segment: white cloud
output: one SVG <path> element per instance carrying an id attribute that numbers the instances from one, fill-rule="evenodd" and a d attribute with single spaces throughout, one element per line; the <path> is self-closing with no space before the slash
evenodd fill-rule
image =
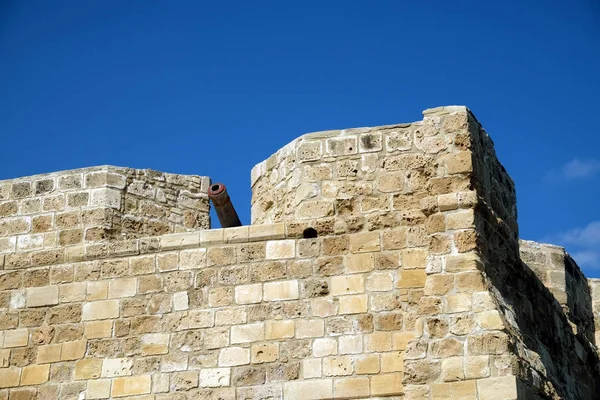
<path id="1" fill-rule="evenodd" d="M 548 236 L 543 240 L 546 242 L 564 246 L 579 266 L 583 268 L 600 270 L 600 221 L 592 221 L 585 226 L 568 230 L 564 232 Z"/>
<path id="2" fill-rule="evenodd" d="M 600 172 L 600 161 L 593 159 L 582 160 L 575 158 L 557 169 L 550 170 L 545 176 L 545 180 L 560 181 L 566 181 L 589 178 L 593 177 Z"/>

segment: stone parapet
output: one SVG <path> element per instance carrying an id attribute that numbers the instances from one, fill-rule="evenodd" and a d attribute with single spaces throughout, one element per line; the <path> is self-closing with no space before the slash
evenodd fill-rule
<path id="1" fill-rule="evenodd" d="M 42 254 L 91 243 L 106 243 L 110 241 L 200 229 L 210 227 L 209 208 L 207 193 L 209 181 L 208 177 L 177 175 L 148 170 L 140 170 L 107 166 L 102 166 L 0 181 L 0 254 L 16 253 L 16 258 L 23 257 L 25 253 L 37 252 Z"/>

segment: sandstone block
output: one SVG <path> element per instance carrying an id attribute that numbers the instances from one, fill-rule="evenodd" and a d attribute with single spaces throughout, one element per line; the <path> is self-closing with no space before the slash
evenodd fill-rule
<path id="1" fill-rule="evenodd" d="M 333 395 L 333 384 L 331 379 L 315 379 L 317 380 L 301 381 L 292 381 L 284 383 L 284 398 L 287 400 L 320 400 L 331 399 Z"/>
<path id="2" fill-rule="evenodd" d="M 263 297 L 265 301 L 292 300 L 299 298 L 298 284 L 298 280 L 289 280 L 291 281 L 275 282 L 269 282 L 264 284 L 264 295 Z"/>
<path id="3" fill-rule="evenodd" d="M 48 381 L 49 377 L 50 364 L 45 364 L 43 365 L 32 365 L 24 367 L 21 372 L 20 386 L 31 385 L 36 385 L 44 383 Z"/>
<path id="4" fill-rule="evenodd" d="M 113 379 L 111 392 L 111 396 L 116 397 L 120 397 L 138 395 L 150 393 L 151 389 L 151 375 L 140 375 L 142 376 L 120 377 Z"/>
<path id="5" fill-rule="evenodd" d="M 87 292 L 86 299 L 89 301 L 99 300 L 106 299 L 108 295 L 108 291 L 109 281 L 99 281 L 95 282 L 87 282 Z"/>
<path id="6" fill-rule="evenodd" d="M 269 343 L 267 344 L 261 344 L 253 345 L 251 349 L 251 360 L 253 364 L 257 364 L 264 363 L 273 362 L 277 360 L 279 356 L 279 345 L 276 343 Z"/>
<path id="7" fill-rule="evenodd" d="M 59 299 L 60 303 L 77 302 L 84 301 L 86 296 L 87 284 L 84 282 L 77 282 L 73 283 L 70 283 L 59 286 Z"/>
<path id="8" fill-rule="evenodd" d="M 84 357 L 86 351 L 87 343 L 85 340 L 81 340 L 77 341 L 72 341 L 63 343 L 61 353 L 61 361 L 68 361 L 80 359 Z"/>
<path id="9" fill-rule="evenodd" d="M 334 296 L 338 296 L 348 294 L 364 293 L 365 287 L 364 280 L 364 276 L 361 274 L 357 274 L 355 275 L 351 275 L 335 276 L 331 278 L 331 294 Z"/>
<path id="10" fill-rule="evenodd" d="M 13 330 L 8 330 L 4 332 L 3 348 L 9 348 L 27 346 L 29 337 L 28 329 L 17 329 Z M 0 338 L 2 338 L 2 335 L 0 335 Z"/>
<path id="11" fill-rule="evenodd" d="M 398 288 L 419 288 L 424 287 L 427 279 L 427 275 L 425 270 L 421 269 L 417 269 L 413 270 L 399 270 L 399 275 Z"/>
<path id="12" fill-rule="evenodd" d="M 0 368 L 0 389 L 8 388 L 13 387 L 19 386 L 19 384 L 21 373 L 21 369 L 16 367 L 11 367 L 7 368 Z"/>
<path id="13" fill-rule="evenodd" d="M 447 214 L 446 219 L 446 223 L 447 229 L 462 229 L 473 228 L 475 225 L 475 218 L 473 209 L 468 209 L 466 210 L 458 211 Z"/>
<path id="14" fill-rule="evenodd" d="M 294 336 L 295 328 L 295 322 L 292 320 L 274 320 L 270 321 L 266 321 L 265 326 L 265 332 L 267 340 L 291 338 Z"/>
<path id="15" fill-rule="evenodd" d="M 104 300 L 102 301 L 97 301 L 85 303 L 83 304 L 82 315 L 82 321 L 99 320 L 117 318 L 119 317 L 119 300 Z"/>
<path id="16" fill-rule="evenodd" d="M 505 326 L 501 316 L 497 310 L 493 310 L 489 311 L 486 311 L 475 314 L 475 319 L 480 328 L 486 330 L 504 330 Z"/>
<path id="17" fill-rule="evenodd" d="M 477 381 L 477 388 L 480 400 L 517 400 L 517 382 L 515 376 L 503 376 L 499 377 L 481 379 Z"/>
<path id="18" fill-rule="evenodd" d="M 445 313 L 453 313 L 469 311 L 471 310 L 471 295 L 468 293 L 457 293 L 459 294 L 447 295 L 446 300 Z"/>
<path id="19" fill-rule="evenodd" d="M 188 293 L 184 291 L 182 292 L 177 292 L 173 294 L 173 310 L 175 311 L 179 311 L 188 310 L 189 308 L 189 302 Z"/>
<path id="20" fill-rule="evenodd" d="M 85 337 L 89 339 L 94 339 L 107 338 L 112 336 L 112 321 L 108 320 L 104 320 L 100 321 L 92 321 L 85 324 Z"/>
<path id="21" fill-rule="evenodd" d="M 465 379 L 464 372 L 464 361 L 463 357 L 450 357 L 442 360 L 441 369 L 441 376 L 444 381 L 447 382 L 457 381 Z"/>
<path id="22" fill-rule="evenodd" d="M 379 251 L 381 247 L 380 242 L 379 232 L 367 232 L 365 233 L 360 233 L 354 234 L 349 236 L 350 244 L 350 249 L 352 253 L 359 253 L 372 252 Z"/>
<path id="23" fill-rule="evenodd" d="M 91 190 L 91 206 L 104 206 L 109 207 L 115 209 L 120 209 L 121 205 L 122 196 L 120 191 L 118 190 L 106 188 L 100 188 Z"/>
<path id="24" fill-rule="evenodd" d="M 89 358 L 91 359 L 87 359 L 79 360 L 75 363 L 74 379 L 79 380 L 95 379 L 100 377 L 103 363 L 102 359 Z"/>
<path id="25" fill-rule="evenodd" d="M 110 379 L 97 379 L 88 381 L 85 396 L 86 399 L 106 399 L 110 397 L 110 393 L 111 381 Z"/>
<path id="26" fill-rule="evenodd" d="M 365 353 L 391 351 L 391 332 L 375 332 L 370 334 L 365 334 L 364 338 Z"/>
<path id="27" fill-rule="evenodd" d="M 350 378 L 334 379 L 334 398 L 359 398 L 368 397 L 370 392 L 370 383 L 368 377 L 360 377 L 356 378 Z"/>
<path id="28" fill-rule="evenodd" d="M 347 273 L 355 273 L 368 272 L 374 270 L 374 261 L 375 261 L 373 253 L 360 253 L 356 254 L 351 254 L 344 258 L 344 263 Z"/>
<path id="29" fill-rule="evenodd" d="M 58 305 L 59 290 L 57 285 L 50 285 L 52 286 L 47 286 L 28 288 L 27 291 L 27 299 L 26 301 L 27 307 L 38 307 L 54 305 Z"/>
<path id="30" fill-rule="evenodd" d="M 285 239 L 285 224 L 281 223 L 274 223 L 276 224 L 254 225 L 249 225 L 249 241 L 259 241 L 270 240 Z"/>
<path id="31" fill-rule="evenodd" d="M 201 387 L 224 387 L 230 385 L 231 369 L 229 368 L 205 368 L 200 371 L 199 381 Z"/>
<path id="32" fill-rule="evenodd" d="M 399 395 L 403 394 L 402 375 L 401 373 L 395 373 L 391 374 L 374 375 L 371 379 L 370 388 L 371 396 L 386 396 Z"/>
<path id="33" fill-rule="evenodd" d="M 466 357 L 464 366 L 465 376 L 466 379 L 473 379 L 484 378 L 490 376 L 490 366 L 489 368 L 490 357 L 486 355 L 481 356 L 474 356 Z"/>
<path id="34" fill-rule="evenodd" d="M 364 354 L 356 356 L 355 361 L 355 368 L 357 374 L 372 374 L 380 372 L 380 358 L 379 354 Z"/>
<path id="35" fill-rule="evenodd" d="M 201 248 L 199 249 L 187 250 L 180 252 L 179 259 L 179 269 L 182 270 L 197 269 L 205 267 L 207 263 L 207 252 L 205 248 Z"/>
<path id="36" fill-rule="evenodd" d="M 368 295 L 364 294 L 360 295 L 341 296 L 339 299 L 339 314 L 354 314 L 363 313 L 367 312 L 368 308 Z"/>
<path id="37" fill-rule="evenodd" d="M 473 253 L 467 253 L 463 254 L 446 256 L 446 261 L 445 272 L 459 272 L 471 270 L 482 270 L 483 265 L 478 255 Z"/>
<path id="38" fill-rule="evenodd" d="M 62 344 L 49 344 L 51 345 L 40 346 L 38 347 L 36 363 L 41 364 L 50 363 L 60 361 L 61 357 Z"/>

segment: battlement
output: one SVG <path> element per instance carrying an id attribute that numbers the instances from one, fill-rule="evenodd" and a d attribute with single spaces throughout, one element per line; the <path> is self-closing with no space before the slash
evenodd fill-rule
<path id="1" fill-rule="evenodd" d="M 138 400 L 233 399 L 348 399 L 364 398 L 417 399 L 591 399 L 600 392 L 596 321 L 600 320 L 600 280 L 587 280 L 563 248 L 519 240 L 515 185 L 496 157 L 491 139 L 467 108 L 454 106 L 425 110 L 422 122 L 314 133 L 296 139 L 252 170 L 252 225 L 209 230 L 208 178 L 113 167 L 96 167 L 0 182 L 0 399 L 38 398 L 85 399 L 129 398 Z"/>

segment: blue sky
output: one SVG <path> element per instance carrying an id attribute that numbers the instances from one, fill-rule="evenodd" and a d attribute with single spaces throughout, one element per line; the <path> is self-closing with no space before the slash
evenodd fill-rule
<path id="1" fill-rule="evenodd" d="M 250 169 L 256 164 L 299 135 L 312 131 L 416 121 L 424 108 L 462 103 L 472 109 L 494 140 L 499 157 L 516 182 L 521 238 L 550 241 L 565 245 L 589 276 L 600 277 L 600 130 L 598 126 L 600 82 L 600 4 L 597 0 L 484 2 L 478 1 L 304 1 L 300 2 L 110 1 L 78 1 L 0 0 L 0 179 L 101 164 L 157 169 L 170 172 L 205 175 L 226 183 L 243 222 L 250 223 Z"/>

